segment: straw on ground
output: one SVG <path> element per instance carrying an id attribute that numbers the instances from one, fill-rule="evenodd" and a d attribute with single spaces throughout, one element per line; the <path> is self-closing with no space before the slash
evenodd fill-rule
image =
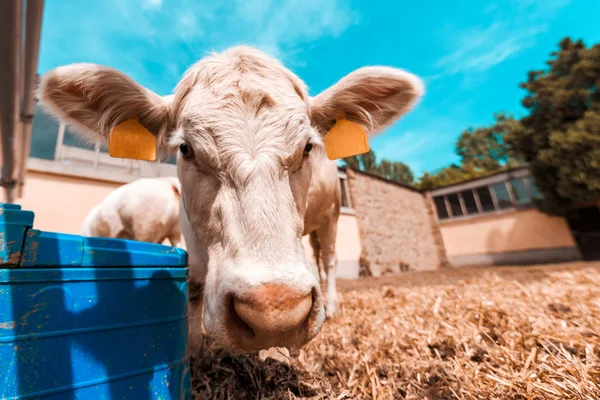
<path id="1" fill-rule="evenodd" d="M 394 277 L 374 278 L 340 282 L 341 312 L 338 318 L 327 322 L 319 336 L 293 357 L 289 366 L 272 360 L 261 362 L 254 356 L 246 357 L 236 356 L 211 348 L 202 356 L 193 360 L 193 382 L 196 399 L 430 399 L 600 399 L 600 264 L 577 263 L 568 265 L 454 270 L 446 272 L 406 273 Z"/>

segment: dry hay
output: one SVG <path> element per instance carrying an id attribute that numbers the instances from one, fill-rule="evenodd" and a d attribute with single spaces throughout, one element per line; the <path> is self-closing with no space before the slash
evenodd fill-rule
<path id="1" fill-rule="evenodd" d="M 431 273 L 408 273 L 390 278 L 366 278 L 352 282 L 340 282 L 341 315 L 333 321 L 328 321 L 319 336 L 292 358 L 289 366 L 272 360 L 261 362 L 255 356 L 243 357 L 212 349 L 193 362 L 193 381 L 196 399 L 294 399 L 298 398 L 321 399 L 600 399 L 600 264 L 581 264 L 561 266 L 456 270 Z"/>

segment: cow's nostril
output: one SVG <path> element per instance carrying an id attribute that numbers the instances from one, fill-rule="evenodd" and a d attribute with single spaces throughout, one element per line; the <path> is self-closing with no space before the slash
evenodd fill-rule
<path id="1" fill-rule="evenodd" d="M 249 339 L 255 338 L 255 333 L 249 324 L 237 313 L 236 309 L 235 300 L 232 295 L 229 302 L 229 307 L 230 321 L 232 324 L 235 331 L 245 336 Z"/>
<path id="2" fill-rule="evenodd" d="M 235 312 L 239 319 L 243 322 L 256 334 L 257 331 L 270 331 L 274 333 L 297 329 L 303 324 L 308 317 L 312 308 L 312 294 L 299 299 L 292 304 L 289 303 L 280 305 L 276 304 L 269 305 L 264 303 L 260 304 L 256 304 L 238 300 L 234 298 L 233 303 Z"/>
<path id="3" fill-rule="evenodd" d="M 242 297 L 233 296 L 231 303 L 232 322 L 236 331 L 252 341 L 255 345 L 260 347 L 265 346 L 269 347 L 273 343 L 301 343 L 308 336 L 310 315 L 313 309 L 313 293 L 304 294 L 280 285 L 265 285 L 252 291 L 250 295 Z"/>

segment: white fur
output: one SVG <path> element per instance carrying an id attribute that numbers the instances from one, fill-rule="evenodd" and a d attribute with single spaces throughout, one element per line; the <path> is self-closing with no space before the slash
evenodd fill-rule
<path id="1" fill-rule="evenodd" d="M 167 238 L 173 246 L 185 248 L 179 222 L 180 201 L 178 195 L 181 191 L 179 180 L 175 177 L 167 177 L 163 178 L 144 178 L 121 186 L 114 190 L 100 203 L 93 208 L 85 218 L 81 228 L 81 234 L 85 236 L 120 238 L 157 243 L 162 243 Z"/>
<path id="2" fill-rule="evenodd" d="M 317 278 L 310 267 L 301 242 L 302 236 L 315 230 L 325 237 L 321 244 L 324 264 L 332 278 L 328 286 L 328 306 L 333 312 L 337 306 L 335 291 L 335 228 L 339 212 L 337 179 L 311 179 L 332 164 L 324 159 L 322 136 L 331 128 L 340 110 L 350 120 L 363 124 L 371 135 L 377 134 L 411 109 L 423 93 L 422 81 L 408 72 L 386 67 L 367 67 L 356 70 L 316 97 L 311 99 L 304 83 L 278 61 L 253 48 L 241 46 L 202 59 L 186 72 L 171 96 L 160 97 L 139 85 L 120 72 L 107 67 L 85 64 L 60 67 L 45 74 L 40 85 L 42 104 L 89 137 L 106 139 L 112 127 L 123 120 L 137 116 L 141 123 L 157 135 L 160 151 L 166 154 L 177 150 L 184 143 L 192 151 L 187 158 L 179 157 L 177 164 L 182 193 L 181 225 L 190 256 L 191 283 L 204 285 L 203 301 L 205 306 L 203 316 L 207 333 L 229 347 L 234 347 L 235 338 L 228 330 L 224 299 L 232 294 L 241 297 L 252 294 L 260 283 L 280 282 L 299 293 L 314 292 L 310 340 L 318 332 L 324 320 L 324 308 Z M 330 193 L 323 213 L 308 211 L 312 203 L 308 197 L 309 187 L 319 193 Z M 191 334 L 198 337 L 200 330 L 201 301 L 191 305 Z M 311 154 L 304 154 L 304 148 L 309 141 L 315 146 Z M 316 221 L 307 222 L 318 214 L 330 222 Z"/>

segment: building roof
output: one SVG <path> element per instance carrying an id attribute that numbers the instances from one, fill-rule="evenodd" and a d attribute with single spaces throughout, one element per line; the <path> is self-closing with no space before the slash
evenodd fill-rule
<path id="1" fill-rule="evenodd" d="M 388 179 L 379 175 L 349 168 L 346 166 L 338 166 L 339 171 L 344 171 L 350 170 L 355 173 L 361 174 L 365 176 L 391 184 L 414 192 L 423 193 L 424 191 L 415 187 L 411 185 L 405 184 Z"/>
<path id="2" fill-rule="evenodd" d="M 531 175 L 527 166 L 522 166 L 524 167 L 513 168 L 471 179 L 461 181 L 456 183 L 435 188 L 428 191 L 433 196 L 441 195 L 459 191 L 473 189 L 482 186 L 489 185 L 516 178 L 525 178 Z"/>
<path id="3" fill-rule="evenodd" d="M 401 187 L 418 193 L 436 192 L 443 189 L 444 190 L 465 185 L 470 185 L 476 184 L 480 181 L 487 181 L 501 175 L 510 175 L 516 173 L 523 173 L 524 171 L 528 171 L 529 167 L 525 165 L 526 166 L 517 167 L 504 170 L 469 179 L 460 181 L 455 183 L 436 187 L 435 189 L 427 190 L 419 189 L 411 185 L 400 183 L 375 174 L 349 168 L 346 166 L 338 166 L 338 171 L 346 171 L 349 169 L 354 172 Z"/>
<path id="4" fill-rule="evenodd" d="M 528 170 L 530 168 L 527 166 L 520 166 L 522 167 L 517 167 L 503 170 L 479 176 L 474 178 L 463 180 L 450 184 L 439 186 L 431 190 L 443 189 L 461 185 L 468 183 L 476 182 L 482 180 L 487 180 L 496 176 L 506 174 L 510 174 L 515 172 L 524 170 Z"/>

